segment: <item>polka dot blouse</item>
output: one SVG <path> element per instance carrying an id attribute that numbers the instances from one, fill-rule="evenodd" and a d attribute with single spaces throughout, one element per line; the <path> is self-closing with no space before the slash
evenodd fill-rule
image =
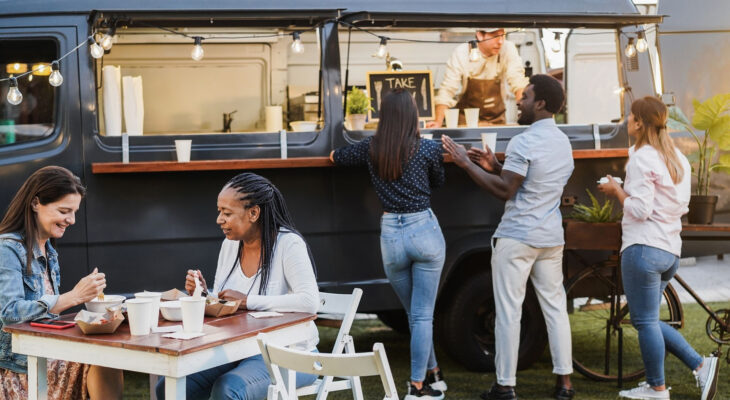
<path id="1" fill-rule="evenodd" d="M 357 143 L 337 149 L 334 154 L 335 164 L 339 166 L 362 166 L 367 165 L 371 179 L 377 194 L 383 205 L 384 211 L 391 213 L 413 213 L 423 211 L 430 208 L 431 189 L 443 185 L 445 178 L 443 164 L 443 152 L 440 144 L 432 140 L 421 139 L 417 151 L 408 161 L 400 178 L 394 181 L 385 181 L 380 178 L 375 171 L 369 153 L 370 143 L 373 137 L 369 137 Z"/>

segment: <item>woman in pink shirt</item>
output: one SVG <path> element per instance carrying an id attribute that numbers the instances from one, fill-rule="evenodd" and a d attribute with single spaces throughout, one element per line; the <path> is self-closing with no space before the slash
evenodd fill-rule
<path id="1" fill-rule="evenodd" d="M 631 311 L 631 322 L 638 332 L 640 349 L 646 372 L 647 382 L 634 389 L 619 392 L 620 397 L 632 399 L 670 399 L 669 392 L 665 385 L 664 376 L 665 349 L 676 356 L 693 371 L 702 392 L 701 400 L 712 399 L 716 391 L 718 364 L 717 357 L 702 357 L 691 347 L 678 331 L 659 320 L 661 294 L 678 269 L 681 250 L 681 218 L 688 210 L 691 180 L 690 166 L 686 158 L 674 145 L 666 130 L 667 108 L 662 102 L 653 97 L 645 97 L 633 102 L 628 120 L 628 133 L 637 141 L 630 150 L 624 189 L 608 175 L 609 183 L 599 185 L 599 190 L 618 199 L 623 206 L 621 264 L 624 291 Z"/>

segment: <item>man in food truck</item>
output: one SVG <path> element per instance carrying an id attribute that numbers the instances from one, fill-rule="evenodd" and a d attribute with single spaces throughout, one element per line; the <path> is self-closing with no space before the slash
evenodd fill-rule
<path id="1" fill-rule="evenodd" d="M 479 108 L 479 123 L 502 124 L 506 122 L 504 96 L 502 92 L 503 80 L 506 81 L 517 99 L 521 98 L 522 92 L 529 82 L 525 76 L 522 60 L 514 43 L 505 40 L 505 28 L 484 28 L 476 31 L 476 39 L 458 46 L 451 55 L 435 101 L 436 105 L 435 119 L 427 124 L 427 128 L 440 128 L 447 109 L 452 108 L 460 109 Z M 464 116 L 460 114 L 462 124 Z M 456 94 L 461 94 L 457 101 Z"/>

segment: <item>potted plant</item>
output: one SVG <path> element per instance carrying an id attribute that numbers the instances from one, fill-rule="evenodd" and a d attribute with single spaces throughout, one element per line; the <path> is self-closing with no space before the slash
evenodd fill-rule
<path id="1" fill-rule="evenodd" d="M 346 109 L 347 113 L 347 120 L 349 124 L 349 129 L 354 130 L 363 130 L 364 128 L 368 111 L 373 109 L 371 105 L 372 98 L 367 96 L 363 91 L 356 87 L 352 87 L 354 88 L 348 92 Z"/>
<path id="2" fill-rule="evenodd" d="M 691 122 L 677 106 L 669 107 L 668 127 L 675 130 L 688 130 L 698 145 L 698 151 L 688 155 L 688 159 L 692 165 L 692 172 L 697 178 L 697 184 L 696 189 L 691 197 L 689 207 L 688 222 L 694 224 L 711 224 L 713 219 L 718 196 L 709 194 L 710 181 L 713 173 L 718 172 L 730 173 L 730 93 L 716 95 L 701 103 L 697 99 L 693 100 L 694 115 Z"/>
<path id="3" fill-rule="evenodd" d="M 572 213 L 568 215 L 564 222 L 565 238 L 565 249 L 582 250 L 619 250 L 621 246 L 621 228 L 620 221 L 622 213 L 614 214 L 613 200 L 607 199 L 602 205 L 589 189 L 585 189 L 591 201 L 591 205 L 578 204 L 574 205 Z"/>

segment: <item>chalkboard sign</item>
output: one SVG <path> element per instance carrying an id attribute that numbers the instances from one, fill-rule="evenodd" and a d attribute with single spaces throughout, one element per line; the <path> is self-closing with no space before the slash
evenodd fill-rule
<path id="1" fill-rule="evenodd" d="M 376 122 L 379 118 L 380 104 L 383 98 L 389 93 L 396 89 L 403 89 L 409 92 L 415 99 L 418 111 L 419 120 L 431 120 L 434 118 L 433 97 L 433 84 L 431 71 L 376 71 L 367 73 L 367 82 L 368 92 L 371 98 L 371 105 L 373 109 L 369 113 L 369 119 Z"/>

